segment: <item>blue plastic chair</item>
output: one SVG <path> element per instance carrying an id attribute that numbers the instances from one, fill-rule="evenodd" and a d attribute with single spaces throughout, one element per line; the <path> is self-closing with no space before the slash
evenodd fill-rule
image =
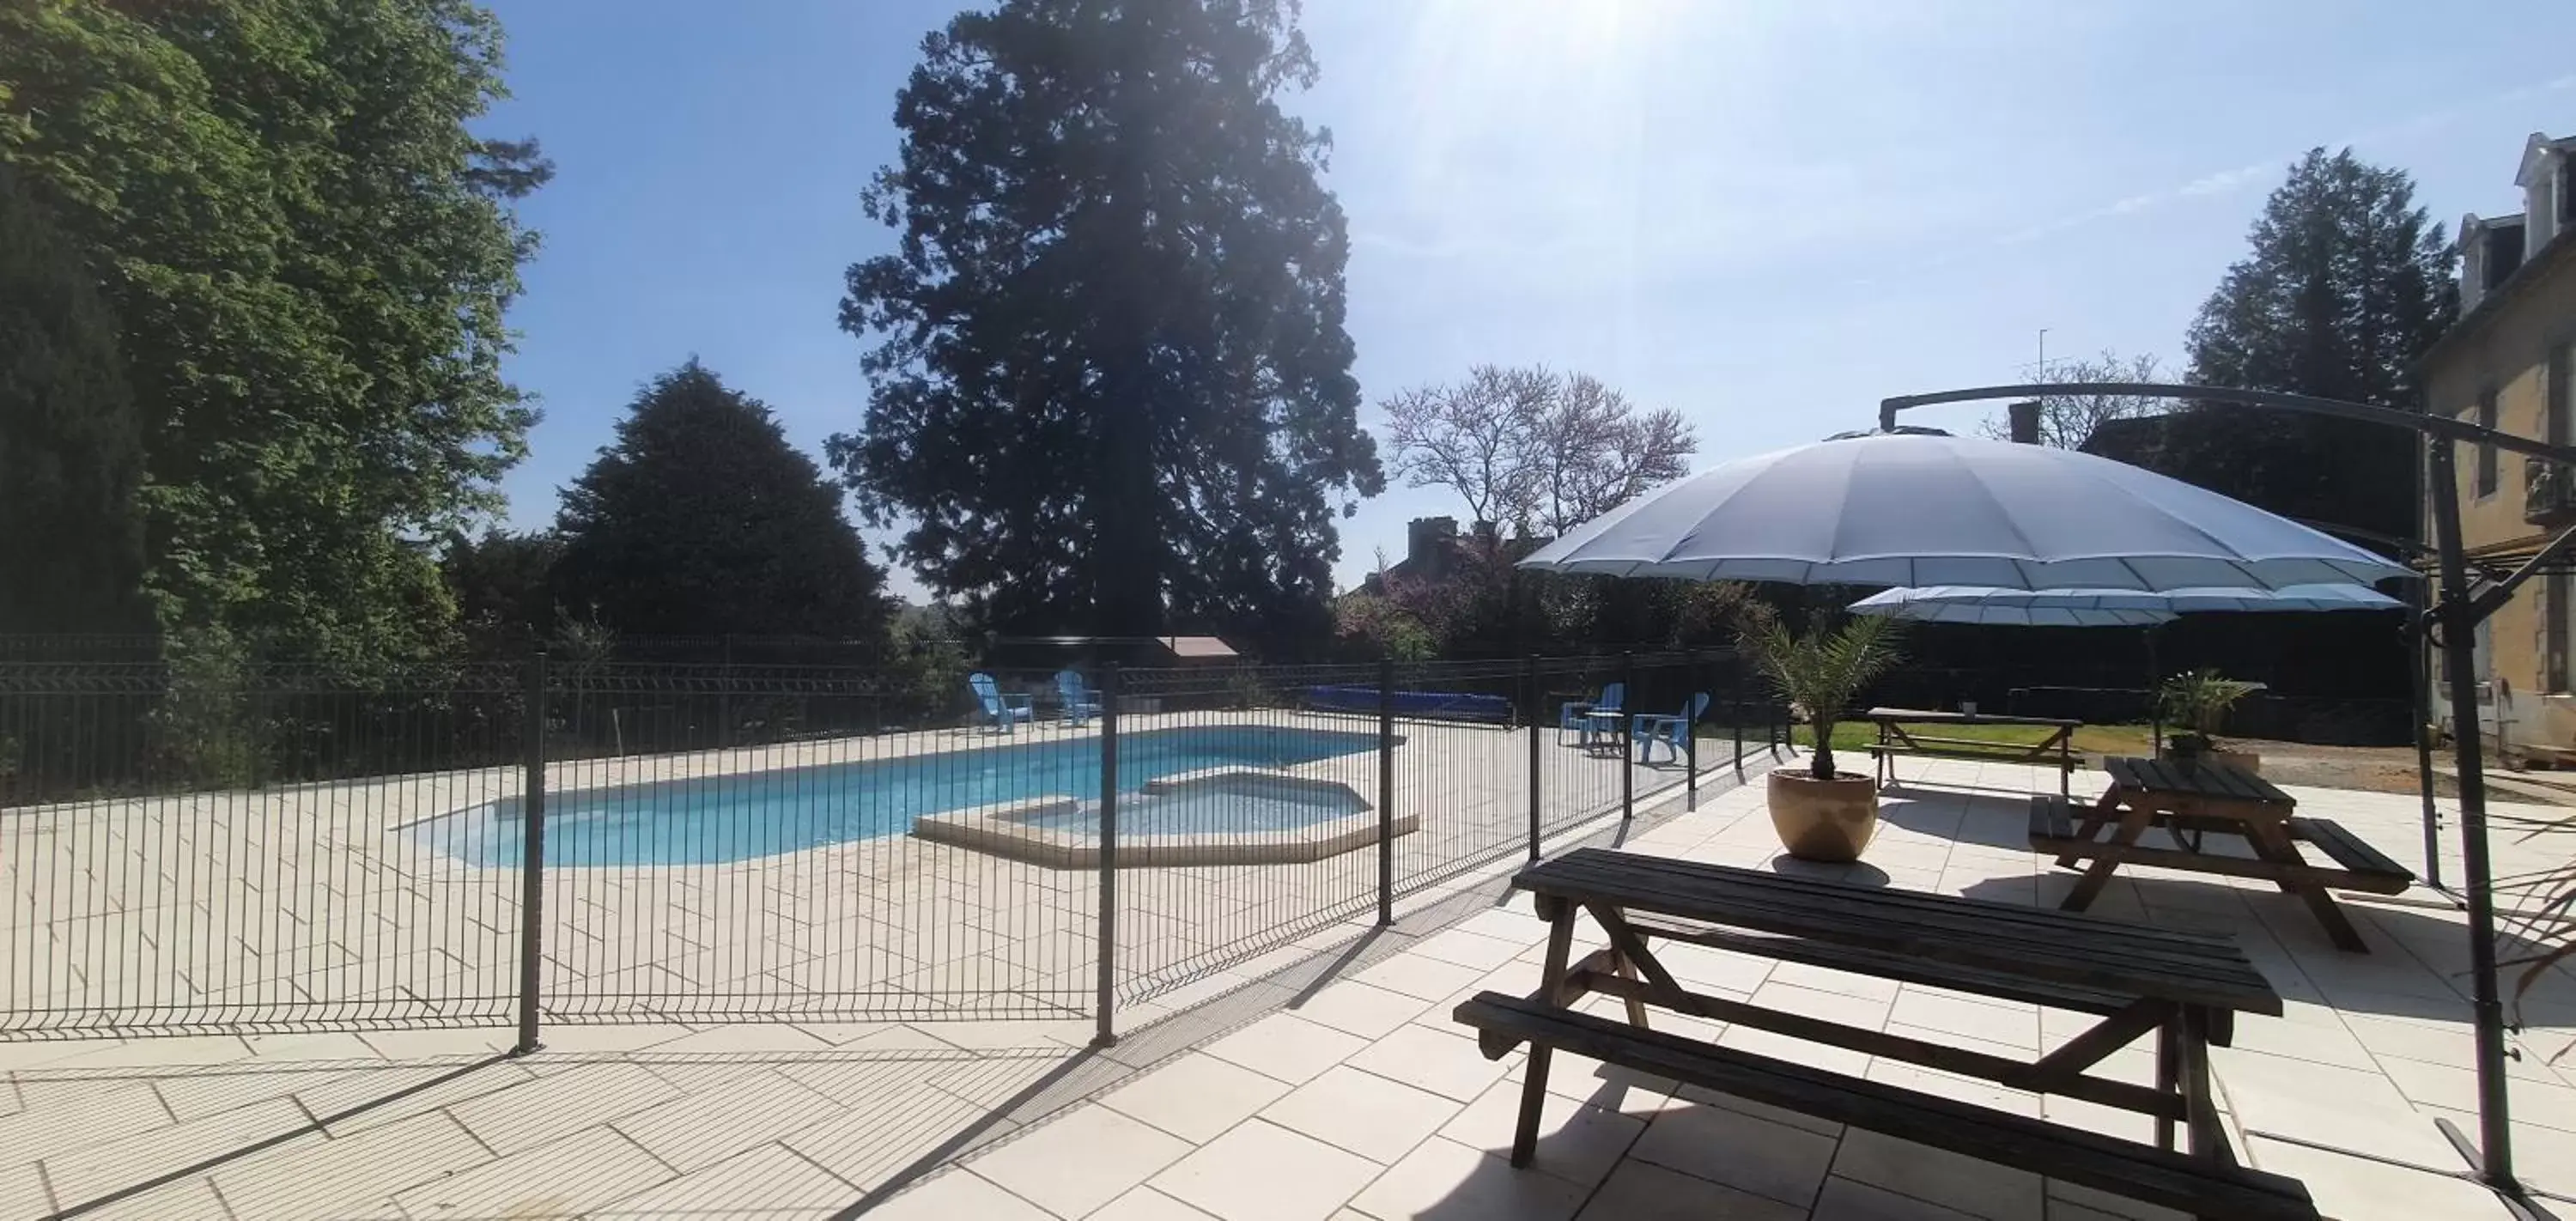
<path id="1" fill-rule="evenodd" d="M 1087 686 L 1082 676 L 1073 670 L 1065 669 L 1054 675 L 1060 702 L 1063 721 L 1072 724 L 1084 724 L 1101 711 L 1100 694 Z"/>
<path id="2" fill-rule="evenodd" d="M 1640 714 L 1634 718 L 1633 733 L 1638 742 L 1638 762 L 1650 762 L 1654 746 L 1660 743 L 1672 752 L 1674 762 L 1681 762 L 1688 753 L 1687 734 L 1711 704 L 1711 695 L 1705 691 L 1691 696 L 1679 714 Z"/>
<path id="3" fill-rule="evenodd" d="M 1598 698 L 1592 703 L 1569 702 L 1560 708 L 1560 744 L 1568 732 L 1580 732 L 1582 743 L 1589 744 L 1592 740 L 1595 728 L 1592 722 L 1594 716 L 1608 716 L 1615 724 L 1624 696 L 1624 683 L 1613 682 L 1604 686 Z"/>
<path id="4" fill-rule="evenodd" d="M 1011 733 L 1016 723 L 1031 721 L 1034 713 L 1032 697 L 1024 694 L 1008 695 L 1001 693 L 994 678 L 986 672 L 976 672 L 969 675 L 969 684 L 978 702 L 980 720 L 990 722 L 1002 732 Z"/>

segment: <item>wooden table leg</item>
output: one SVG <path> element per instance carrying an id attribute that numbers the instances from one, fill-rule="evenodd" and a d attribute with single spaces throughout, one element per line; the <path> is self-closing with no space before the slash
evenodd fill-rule
<path id="1" fill-rule="evenodd" d="M 1553 1050 L 1545 1044 L 1534 1043 L 1530 1047 L 1520 1108 L 1509 1164 L 1518 1169 L 1528 1166 L 1533 1157 L 1546 1093 L 1546 1082 Z M 1563 1004 L 1562 993 L 1567 974 L 1573 932 L 1578 909 L 1575 904 L 1541 895 L 1537 901 L 1543 914 L 1551 921 L 1540 990 L 1552 1003 Z"/>
<path id="2" fill-rule="evenodd" d="M 2079 818 L 2073 832 L 2075 839 L 2088 841 L 2094 838 L 2104 824 L 2116 820 L 2120 811 L 2118 798 L 2120 790 L 2115 787 L 2106 790 L 2088 812 Z M 2079 858 L 2072 855 L 2061 855 L 2054 861 L 2058 868 L 2072 868 L 2077 866 Z"/>
<path id="3" fill-rule="evenodd" d="M 2155 1087 L 2160 1093 L 2178 1094 L 2180 1044 L 2182 1036 L 2182 1013 L 2177 1009 L 2159 1026 L 2155 1056 Z M 2159 1116 L 2155 1122 L 2156 1142 L 2159 1148 L 2170 1150 L 2175 1148 L 2175 1124 L 2172 1119 Z"/>
<path id="4" fill-rule="evenodd" d="M 2152 820 L 2152 810 L 2141 804 L 2122 811 L 2119 824 L 2109 843 L 2096 855 L 2082 877 L 2061 904 L 2062 911 L 2085 911 L 2108 884 L 2128 849 L 2137 843 Z"/>
<path id="5" fill-rule="evenodd" d="M 2190 1154 L 2233 1166 L 2234 1158 L 2218 1115 L 2208 1064 L 2210 1023 L 2207 1009 L 2189 1005 L 2183 1011 L 2183 1027 L 2178 1044 L 2179 1085 L 2185 1101 Z"/>
<path id="6" fill-rule="evenodd" d="M 1640 996 L 1632 995 L 1625 998 L 1625 1012 L 1630 1024 L 1640 1029 L 1650 1029 L 1645 1003 Z M 1639 980 L 1637 968 L 1624 953 L 1620 953 L 1614 947 L 1615 971 L 1619 976 L 1632 982 Z"/>
<path id="7" fill-rule="evenodd" d="M 2348 952 L 2369 953 L 2369 947 L 2322 884 L 2281 880 L 2276 883 L 2282 891 L 2300 897 L 2338 948 Z M 2250 845 L 2258 857 L 2272 864 L 2290 867 L 2303 867 L 2305 863 L 2284 821 L 2276 818 L 2247 820 L 2246 833 Z"/>

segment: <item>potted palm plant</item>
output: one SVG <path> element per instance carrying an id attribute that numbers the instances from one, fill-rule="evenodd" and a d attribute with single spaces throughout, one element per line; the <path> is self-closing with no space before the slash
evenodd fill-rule
<path id="1" fill-rule="evenodd" d="M 1767 804 L 1775 829 L 1789 855 L 1803 859 L 1834 862 L 1855 861 L 1875 833 L 1878 807 L 1874 778 L 1838 771 L 1832 743 L 1834 726 L 1861 688 L 1897 662 L 1898 625 L 1892 618 L 1857 616 L 1836 626 L 1821 615 L 1802 633 L 1792 633 L 1763 608 L 1745 615 L 1738 637 L 1779 693 L 1805 716 L 1814 736 L 1814 751 L 1808 766 L 1774 769 L 1767 781 Z"/>
<path id="2" fill-rule="evenodd" d="M 2181 730 L 2167 735 L 2162 755 L 2166 760 L 2187 765 L 2204 760 L 2224 763 L 2259 775 L 2261 757 L 2253 751 L 2222 749 L 2215 738 L 2230 708 L 2245 696 L 2263 688 L 2262 684 L 2230 679 L 2209 668 L 2181 673 L 2168 678 L 2156 694 L 2161 717 Z"/>

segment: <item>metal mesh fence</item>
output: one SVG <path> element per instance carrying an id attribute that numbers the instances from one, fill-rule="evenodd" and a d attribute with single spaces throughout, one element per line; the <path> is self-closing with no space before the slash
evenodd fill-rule
<path id="1" fill-rule="evenodd" d="M 514 878 L 445 861 L 415 835 L 416 820 L 435 810 L 477 808 L 517 798 L 525 772 L 502 765 L 526 738 L 519 678 L 512 668 L 466 667 L 385 674 L 362 693 L 312 671 L 281 669 L 211 684 L 149 664 L 98 666 L 24 662 L 0 668 L 0 849 L 0 1032 L 496 1023 L 512 1012 L 517 916 Z"/>
<path id="2" fill-rule="evenodd" d="M 922 691 L 918 675 L 869 667 L 564 661 L 421 668 L 352 679 L 284 666 L 199 676 L 151 664 L 0 663 L 0 1035 L 520 1022 L 524 1041 L 546 1021 L 1098 1017 L 1390 912 L 1395 901 L 1534 852 L 1544 839 L 1688 788 L 1771 740 L 1776 711 L 1728 654 L 1434 663 L 977 672 L 944 692 Z"/>

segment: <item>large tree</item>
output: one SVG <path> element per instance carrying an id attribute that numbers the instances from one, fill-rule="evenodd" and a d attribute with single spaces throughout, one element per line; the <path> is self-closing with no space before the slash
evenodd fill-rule
<path id="1" fill-rule="evenodd" d="M 1446 486 L 1459 494 L 1477 520 L 1558 535 L 1654 486 L 1683 476 L 1697 447 L 1694 428 L 1675 411 L 1639 409 L 1621 393 L 1585 374 L 1559 374 L 1542 367 L 1513 369 L 1480 364 L 1459 383 L 1404 389 L 1382 402 L 1396 469 L 1414 486 Z"/>
<path id="2" fill-rule="evenodd" d="M 556 599 L 566 611 L 625 634 L 661 636 L 780 635 L 874 640 L 884 629 L 889 609 L 881 593 L 883 573 L 868 561 L 863 542 L 843 514 L 840 487 L 790 443 L 766 406 L 727 387 L 694 359 L 648 383 L 595 462 L 565 491 L 557 529 L 563 549 L 552 570 Z"/>
<path id="3" fill-rule="evenodd" d="M 1316 76 L 1289 0 L 1003 0 L 932 33 L 895 109 L 902 154 L 866 192 L 869 214 L 900 231 L 894 251 L 849 268 L 841 326 L 874 343 L 864 362 L 873 386 L 860 431 L 834 439 L 830 451 L 872 522 L 908 522 L 897 552 L 930 586 L 1004 631 L 1085 627 L 1105 635 L 1212 629 L 1279 645 L 1329 632 L 1330 567 L 1339 552 L 1333 511 L 1383 486 L 1372 441 L 1359 427 L 1342 283 L 1348 243 L 1341 209 L 1319 182 L 1328 139 L 1280 109 L 1278 95 Z"/>
<path id="4" fill-rule="evenodd" d="M 2421 405 L 2415 360 L 2440 333 L 2456 306 L 2448 274 L 2453 252 L 2415 199 L 2408 174 L 2319 148 L 2294 165 L 2251 229 L 2249 256 L 2232 265 L 2190 329 L 2191 381 L 2313 395 L 2412 409 Z M 2402 429 L 2314 416 L 2209 405 L 2187 409 L 2167 428 L 2157 465 L 2171 473 L 2284 514 L 2399 537 L 2411 535 L 2415 520 L 2415 437 Z"/>
<path id="5" fill-rule="evenodd" d="M 97 291 L 95 277 L 14 168 L 0 162 L 0 632 L 128 632 L 148 626 L 141 595 L 143 532 L 135 495 L 143 474 L 139 426 L 117 349 L 115 319 Z"/>
<path id="6" fill-rule="evenodd" d="M 488 14 L 464 0 L 182 0 L 146 5 L 95 0 L 29 0 L 0 6 L 0 156 L 40 185 L 86 261 L 100 272 L 141 416 L 149 589 L 165 629 L 290 642 L 348 660 L 399 654 L 444 638 L 452 616 L 425 541 L 496 505 L 494 478 L 519 456 L 532 414 L 498 369 L 510 341 L 501 319 L 534 236 L 517 226 L 508 203 L 547 174 L 532 145 L 479 139 L 466 126 L 500 96 L 500 32 Z"/>

